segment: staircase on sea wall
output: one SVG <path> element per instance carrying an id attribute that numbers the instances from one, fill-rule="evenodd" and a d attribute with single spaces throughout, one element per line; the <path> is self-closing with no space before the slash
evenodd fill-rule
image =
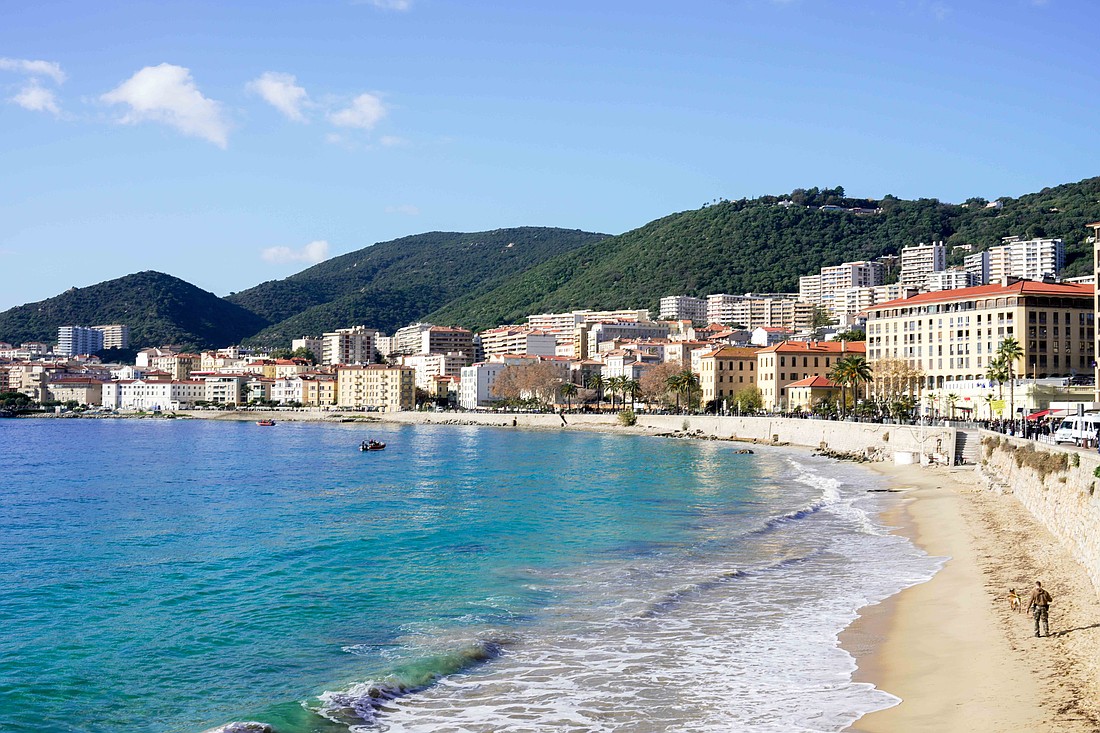
<path id="1" fill-rule="evenodd" d="M 980 437 L 977 431 L 972 431 L 956 430 L 956 436 L 954 461 L 955 465 L 974 465 L 978 463 L 980 446 Z"/>

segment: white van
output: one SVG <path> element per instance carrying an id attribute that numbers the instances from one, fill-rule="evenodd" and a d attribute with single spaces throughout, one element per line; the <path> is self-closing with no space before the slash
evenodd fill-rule
<path id="1" fill-rule="evenodd" d="M 1077 443 L 1085 439 L 1095 440 L 1100 429 L 1100 413 L 1088 413 L 1081 416 L 1073 415 L 1066 417 L 1056 430 L 1054 436 L 1054 443 Z"/>

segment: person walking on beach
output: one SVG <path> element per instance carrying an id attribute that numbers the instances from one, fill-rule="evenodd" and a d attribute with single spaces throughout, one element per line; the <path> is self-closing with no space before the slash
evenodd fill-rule
<path id="1" fill-rule="evenodd" d="M 1045 636 L 1049 636 L 1048 612 L 1052 597 L 1042 586 L 1040 581 L 1036 581 L 1035 588 L 1030 596 L 1029 600 L 1028 609 L 1033 613 L 1036 637 Z M 1040 621 L 1042 624 L 1042 634 L 1040 634 Z"/>

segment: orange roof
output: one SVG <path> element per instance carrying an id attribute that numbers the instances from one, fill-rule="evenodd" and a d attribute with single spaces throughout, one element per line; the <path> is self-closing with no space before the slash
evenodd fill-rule
<path id="1" fill-rule="evenodd" d="M 1049 283 L 1038 281 L 1022 280 L 1009 285 L 995 284 L 925 293 L 906 298 L 889 301 L 869 307 L 868 312 L 894 307 L 992 297 L 1003 295 L 1040 295 L 1092 297 L 1094 293 L 1094 286 L 1085 284 Z"/>
<path id="2" fill-rule="evenodd" d="M 839 385 L 822 376 L 813 376 L 788 384 L 787 388 L 801 388 L 805 387 L 814 388 L 839 388 Z"/>
<path id="3" fill-rule="evenodd" d="M 768 353 L 818 353 L 822 354 L 857 353 L 866 353 L 866 344 L 862 341 L 851 341 L 847 342 L 833 341 L 786 341 L 758 350 L 757 354 Z"/>
<path id="4" fill-rule="evenodd" d="M 752 347 L 723 346 L 701 355 L 701 358 L 719 357 L 729 357 L 754 358 L 759 349 Z"/>

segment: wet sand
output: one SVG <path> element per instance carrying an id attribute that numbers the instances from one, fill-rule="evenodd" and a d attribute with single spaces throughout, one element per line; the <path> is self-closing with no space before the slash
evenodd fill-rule
<path id="1" fill-rule="evenodd" d="M 842 637 L 842 645 L 858 658 L 857 681 L 869 682 L 902 699 L 897 706 L 862 717 L 850 730 L 865 733 L 908 731 L 1100 731 L 1100 608 L 1096 591 L 1084 571 L 1012 495 L 999 495 L 984 489 L 973 468 L 946 469 L 874 464 L 870 467 L 887 478 L 889 487 L 905 490 L 903 505 L 889 520 L 933 556 L 948 558 L 933 580 L 906 590 L 883 603 L 866 609 Z M 1010 611 L 1007 594 L 1012 587 L 1025 598 L 1038 578 L 1055 598 L 1051 610 L 1050 637 L 1035 638 L 1031 616 Z"/>

